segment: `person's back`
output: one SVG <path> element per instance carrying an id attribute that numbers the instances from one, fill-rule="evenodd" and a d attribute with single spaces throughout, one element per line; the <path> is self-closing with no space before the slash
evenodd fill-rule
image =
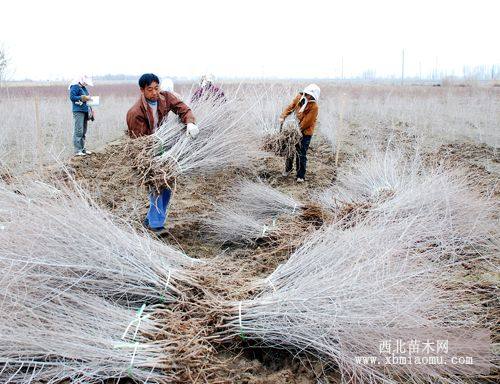
<path id="1" fill-rule="evenodd" d="M 174 83 L 172 79 L 170 78 L 162 78 L 161 81 L 160 85 L 162 93 L 163 92 L 168 92 L 172 94 L 180 100 L 183 101 L 183 99 L 181 95 L 174 90 Z"/>

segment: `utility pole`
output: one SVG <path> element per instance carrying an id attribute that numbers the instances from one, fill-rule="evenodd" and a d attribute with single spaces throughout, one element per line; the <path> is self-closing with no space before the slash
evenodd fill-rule
<path id="1" fill-rule="evenodd" d="M 343 55 L 341 58 L 341 78 L 343 81 L 344 77 L 344 64 Z"/>
<path id="2" fill-rule="evenodd" d="M 436 55 L 435 60 L 435 65 L 434 74 L 435 72 L 434 80 L 438 80 L 438 58 Z"/>
<path id="3" fill-rule="evenodd" d="M 404 69 L 405 53 L 403 48 L 402 53 L 402 60 L 401 77 L 401 85 L 405 84 L 404 83 Z"/>

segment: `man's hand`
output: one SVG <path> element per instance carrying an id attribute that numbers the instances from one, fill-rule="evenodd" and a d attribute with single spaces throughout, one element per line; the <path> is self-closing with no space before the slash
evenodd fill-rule
<path id="1" fill-rule="evenodd" d="M 188 123 L 187 126 L 187 136 L 193 139 L 194 139 L 198 136 L 199 132 L 199 128 L 195 124 L 191 123 Z"/>
<path id="2" fill-rule="evenodd" d="M 82 101 L 85 102 L 90 101 L 91 99 L 91 97 L 87 95 L 82 95 L 81 98 Z"/>

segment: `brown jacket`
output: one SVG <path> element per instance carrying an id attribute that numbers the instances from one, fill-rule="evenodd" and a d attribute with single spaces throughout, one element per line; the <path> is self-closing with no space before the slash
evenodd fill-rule
<path id="1" fill-rule="evenodd" d="M 153 111 L 149 106 L 144 96 L 142 94 L 139 99 L 129 110 L 126 117 L 128 129 L 128 133 L 130 137 L 135 138 L 153 133 L 157 127 L 153 127 L 154 123 Z M 190 108 L 173 94 L 169 92 L 160 92 L 160 96 L 158 100 L 158 126 L 166 118 L 167 114 L 171 111 L 178 115 L 181 120 L 184 124 L 195 123 L 195 118 Z"/>
<path id="2" fill-rule="evenodd" d="M 295 112 L 297 118 L 303 135 L 308 136 L 313 135 L 316 124 L 318 113 L 318 106 L 316 101 L 309 101 L 304 111 L 299 113 L 300 108 L 301 110 L 300 100 L 302 96 L 302 93 L 299 93 L 293 100 L 291 104 L 285 109 L 281 115 L 281 118 L 285 118 L 292 113 Z"/>

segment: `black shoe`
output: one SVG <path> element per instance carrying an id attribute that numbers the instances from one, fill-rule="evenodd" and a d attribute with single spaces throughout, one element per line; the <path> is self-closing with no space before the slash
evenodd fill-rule
<path id="1" fill-rule="evenodd" d="M 143 226 L 147 229 L 157 234 L 161 234 L 162 233 L 166 230 L 164 226 L 155 228 L 150 227 L 149 225 L 149 221 L 147 217 L 146 217 L 143 222 Z"/>
<path id="2" fill-rule="evenodd" d="M 158 235 L 161 235 L 165 233 L 166 232 L 166 228 L 164 227 L 160 227 L 156 228 L 148 227 L 149 230 L 154 233 Z"/>
<path id="3" fill-rule="evenodd" d="M 154 232 L 160 232 L 165 230 L 165 227 L 161 226 L 163 227 L 152 228 L 151 226 L 149 229 Z"/>

